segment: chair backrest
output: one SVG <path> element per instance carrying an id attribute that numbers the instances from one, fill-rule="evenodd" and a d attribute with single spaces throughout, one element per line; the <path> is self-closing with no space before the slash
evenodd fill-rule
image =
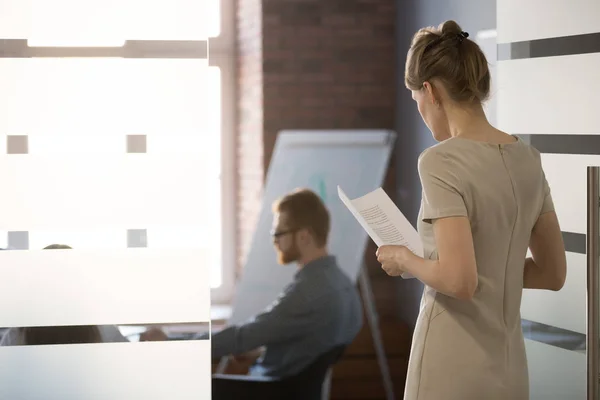
<path id="1" fill-rule="evenodd" d="M 330 367 L 338 361 L 346 349 L 347 345 L 341 345 L 335 347 L 319 356 L 315 361 L 302 371 L 296 375 L 283 379 L 281 383 L 286 393 L 286 399 L 321 400 L 322 387 Z"/>

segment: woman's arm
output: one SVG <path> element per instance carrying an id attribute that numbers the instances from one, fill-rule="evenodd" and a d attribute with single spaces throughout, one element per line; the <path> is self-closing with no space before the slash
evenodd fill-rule
<path id="1" fill-rule="evenodd" d="M 478 282 L 477 269 L 470 222 L 467 217 L 449 217 L 432 220 L 438 255 L 438 260 L 427 260 L 415 255 L 405 247 L 393 246 L 382 246 L 378 251 L 378 258 L 386 272 L 391 275 L 399 275 L 404 271 L 409 273 L 436 291 L 455 298 L 467 300 L 473 298 Z M 392 270 L 398 269 L 397 274 Z"/>
<path id="2" fill-rule="evenodd" d="M 530 242 L 530 249 L 533 257 L 526 259 L 523 277 L 523 288 L 552 290 L 557 291 L 562 288 L 566 279 L 566 257 L 564 245 L 558 220 L 555 212 L 551 211 L 540 215 L 532 231 Z"/>
<path id="3" fill-rule="evenodd" d="M 461 180 L 458 167 L 454 163 L 454 158 L 434 147 L 426 151 L 419 157 L 418 170 L 423 190 L 423 197 L 421 218 L 423 222 L 433 224 L 433 231 L 438 254 L 438 261 L 428 260 L 415 256 L 409 251 L 400 251 L 404 260 L 400 268 L 408 272 L 437 291 L 452 297 L 463 299 L 469 299 L 473 296 L 478 283 L 477 272 L 472 234 L 466 204 L 464 198 L 468 195 Z"/>

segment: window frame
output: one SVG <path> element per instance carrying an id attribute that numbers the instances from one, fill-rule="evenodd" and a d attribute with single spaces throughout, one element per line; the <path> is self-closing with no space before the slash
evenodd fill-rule
<path id="1" fill-rule="evenodd" d="M 220 68 L 221 82 L 221 228 L 221 277 L 221 286 L 217 288 L 211 288 L 211 305 L 229 305 L 232 301 L 235 283 L 235 276 L 237 261 L 237 225 L 236 221 L 237 207 L 236 179 L 236 124 L 237 120 L 236 109 L 236 58 L 235 34 L 236 30 L 235 17 L 235 0 L 220 0 L 220 32 L 218 36 L 209 38 L 208 43 L 208 65 Z"/>

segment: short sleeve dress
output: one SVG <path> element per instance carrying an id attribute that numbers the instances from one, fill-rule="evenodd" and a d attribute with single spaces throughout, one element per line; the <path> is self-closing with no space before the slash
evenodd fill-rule
<path id="1" fill-rule="evenodd" d="M 472 232 L 478 272 L 478 286 L 472 301 L 458 300 L 425 287 L 413 339 L 404 400 L 524 400 L 529 399 L 528 370 L 520 319 L 520 308 L 523 285 L 523 270 L 532 229 L 541 213 L 554 210 L 551 194 L 543 171 L 539 152 L 520 139 L 508 144 L 495 144 L 459 138 L 451 138 L 428 149 L 420 156 L 418 167 L 423 190 L 418 229 L 423 242 L 426 259 L 438 259 L 432 224 L 434 219 L 455 216 L 469 217 Z"/>

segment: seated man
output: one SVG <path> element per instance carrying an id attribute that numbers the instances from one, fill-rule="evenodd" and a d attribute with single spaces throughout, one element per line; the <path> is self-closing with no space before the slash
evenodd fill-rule
<path id="1" fill-rule="evenodd" d="M 250 374 L 274 377 L 284 377 L 297 374 L 308 366 L 322 354 L 337 346 L 351 343 L 363 325 L 361 301 L 356 286 L 338 266 L 335 257 L 329 254 L 326 247 L 330 226 L 329 212 L 316 194 L 308 190 L 297 190 L 278 200 L 273 206 L 274 218 L 272 236 L 280 264 L 296 263 L 298 269 L 292 282 L 283 291 L 275 302 L 264 311 L 245 323 L 228 327 L 212 336 L 212 357 L 217 358 L 225 356 L 237 356 L 243 358 L 245 354 L 261 354 L 250 370 Z"/>

